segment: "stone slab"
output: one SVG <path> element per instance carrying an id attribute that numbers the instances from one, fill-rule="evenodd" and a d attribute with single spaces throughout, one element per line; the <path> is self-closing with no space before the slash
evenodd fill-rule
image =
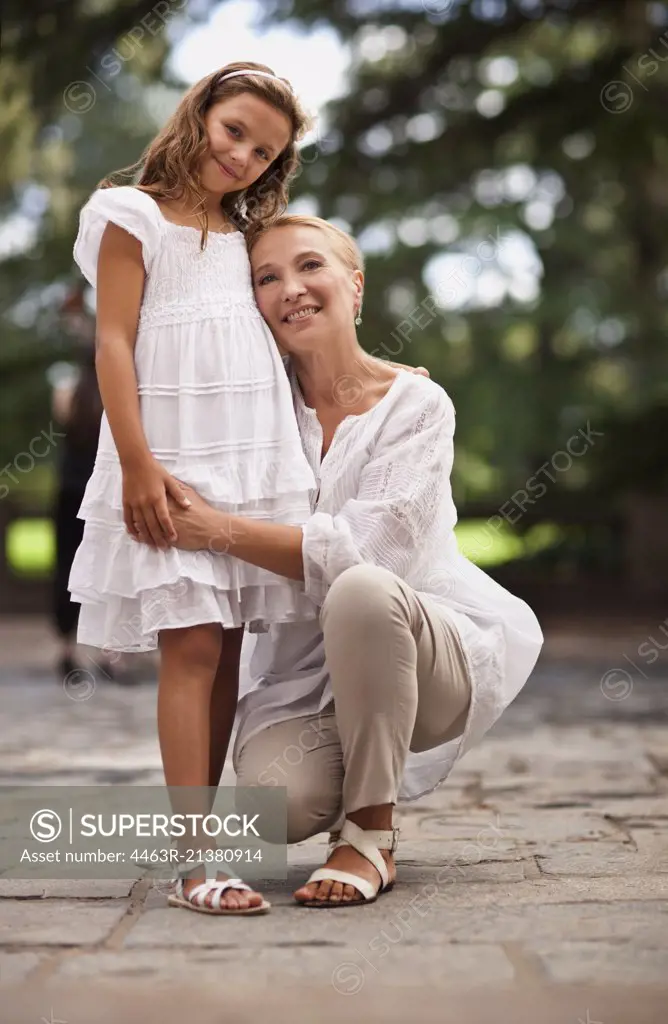
<path id="1" fill-rule="evenodd" d="M 662 828 L 638 828 L 630 830 L 631 837 L 639 853 L 650 856 L 657 857 L 661 860 L 668 857 L 668 825 Z"/>
<path id="2" fill-rule="evenodd" d="M 552 846 L 548 851 L 538 854 L 538 862 L 541 872 L 547 875 L 584 875 L 589 877 L 643 875 L 649 875 L 668 872 L 668 852 L 650 855 L 635 851 L 628 844 L 617 848 L 608 843 L 588 844 L 583 847 L 573 844 L 560 843 Z"/>
<path id="3" fill-rule="evenodd" d="M 503 856 L 527 849 L 535 853 L 545 851 L 558 842 L 576 843 L 607 842 L 618 845 L 624 838 L 617 827 L 598 810 L 565 808 L 558 810 L 523 810 L 515 807 L 495 815 L 486 815 L 486 824 L 477 827 L 476 823 L 460 827 L 450 814 L 436 814 L 426 815 L 414 822 L 411 839 L 441 839 L 445 850 L 478 847 L 481 859 L 489 860 L 491 854 Z M 462 836 L 462 831 L 470 834 Z"/>
<path id="4" fill-rule="evenodd" d="M 163 897 L 161 906 L 145 911 L 125 938 L 124 948 L 255 948 L 264 950 L 289 943 L 343 945 L 352 940 L 360 952 L 386 947 L 430 946 L 454 943 L 482 943 L 521 942 L 538 938 L 569 941 L 574 935 L 581 939 L 601 940 L 612 937 L 651 946 L 663 943 L 668 933 L 668 901 L 651 901 L 652 890 L 647 890 L 645 900 L 608 902 L 592 899 L 582 902 L 583 893 L 567 888 L 546 893 L 540 885 L 531 902 L 497 902 L 488 891 L 481 901 L 462 888 L 428 883 L 422 886 L 412 885 L 408 891 L 398 889 L 371 907 L 342 909 L 326 913 L 301 908 L 289 902 L 274 901 L 274 912 L 263 919 L 260 928 L 258 918 L 236 918 L 232 932 L 227 921 L 199 914 L 176 914 Z M 526 883 L 519 883 L 514 889 L 526 888 Z M 484 886 L 475 886 L 476 894 Z"/>
<path id="5" fill-rule="evenodd" d="M 404 860 L 413 860 L 415 851 L 423 850 L 433 862 L 438 860 L 442 864 L 460 865 L 494 861 L 512 861 L 521 860 L 523 856 L 532 855 L 528 844 L 523 844 L 514 838 L 505 836 L 476 839 L 454 839 L 449 837 L 445 829 L 439 834 L 437 830 L 427 829 L 423 837 L 417 832 L 407 837 L 408 841 L 401 841 L 397 855 L 397 862 Z"/>
<path id="6" fill-rule="evenodd" d="M 639 798 L 651 798 L 662 795 L 657 789 L 657 778 L 645 775 L 611 774 L 593 770 L 589 767 L 582 775 L 574 777 L 547 778 L 531 776 L 511 776 L 497 775 L 493 780 L 483 777 L 482 796 L 485 804 L 494 808 L 497 803 L 512 800 L 520 805 L 549 808 L 558 805 L 589 806 L 596 807 L 608 799 L 633 801 Z"/>
<path id="7" fill-rule="evenodd" d="M 419 865 L 424 866 L 462 868 L 469 866 L 479 866 L 484 863 L 510 863 L 521 860 L 525 853 L 519 844 L 492 836 L 487 839 L 481 836 L 481 840 L 451 840 L 444 837 L 419 839 L 415 838 L 404 840 L 403 833 L 396 855 L 397 866 Z"/>
<path id="8" fill-rule="evenodd" d="M 459 942 L 468 944 L 507 942 L 524 943 L 540 941 L 569 943 L 574 937 L 579 941 L 602 941 L 606 939 L 633 943 L 633 947 L 664 948 L 668 934 L 668 904 L 626 903 L 549 904 L 519 907 L 510 906 L 477 908 L 473 914 L 469 908 L 456 909 L 432 903 L 426 898 L 419 901 L 408 902 L 401 913 L 395 913 L 382 928 L 380 933 L 386 943 L 401 941 L 420 945 Z"/>
<path id="9" fill-rule="evenodd" d="M 635 944 L 631 948 L 626 944 L 574 941 L 567 944 L 534 943 L 531 948 L 540 958 L 549 977 L 558 983 L 575 983 L 595 980 L 598 984 L 611 983 L 646 986 L 665 984 L 668 971 L 668 948 L 664 942 L 661 947 L 644 948 Z M 664 1005 L 664 1015 L 656 1019 L 656 1024 L 661 1024 L 666 1018 Z"/>
<path id="10" fill-rule="evenodd" d="M 124 915 L 129 901 L 119 900 L 106 904 L 102 901 L 94 903 L 79 902 L 75 900 L 0 900 L 0 945 L 8 946 L 37 945 L 78 946 L 103 942 Z"/>
<path id="11" fill-rule="evenodd" d="M 373 960 L 354 946 L 333 944 L 316 947 L 307 944 L 279 946 L 265 946 L 259 958 L 256 948 L 222 948 L 200 949 L 196 952 L 181 950 L 164 951 L 158 958 L 150 950 L 128 949 L 117 952 L 102 951 L 61 961 L 55 980 L 112 979 L 123 981 L 141 977 L 147 983 L 156 985 L 181 981 L 190 986 L 212 979 L 214 974 L 221 979 L 234 977 L 236 984 L 251 984 L 254 992 L 263 989 L 271 991 L 289 978 L 291 984 L 302 982 L 313 985 L 330 986 L 341 995 L 354 995 L 364 987 L 382 988 L 421 984 L 431 990 L 469 985 L 492 985 L 512 982 L 514 974 L 511 964 L 501 946 L 478 944 L 470 947 L 462 945 L 390 948 L 384 956 L 376 953 Z"/>
<path id="12" fill-rule="evenodd" d="M 443 838 L 445 832 L 450 841 L 463 841 L 476 840 L 483 844 L 492 845 L 495 840 L 501 837 L 500 819 L 498 814 L 492 810 L 473 808 L 445 809 L 442 805 L 427 809 L 419 801 L 411 814 L 401 813 L 397 815 L 397 823 L 401 831 L 401 843 L 410 838 Z M 434 823 L 434 835 L 429 835 L 429 826 Z"/>
<path id="13" fill-rule="evenodd" d="M 424 860 L 416 859 L 409 861 L 402 860 L 399 865 L 402 886 L 412 886 L 423 881 L 430 868 L 434 868 L 433 875 L 437 874 L 440 880 L 450 880 L 459 884 L 486 883 L 505 884 L 522 881 L 527 877 L 526 866 L 527 862 L 523 860 L 481 862 L 477 863 L 459 863 Z"/>
<path id="14" fill-rule="evenodd" d="M 638 796 L 631 801 L 623 799 L 610 799 L 602 801 L 600 805 L 605 814 L 622 821 L 629 827 L 636 827 L 643 824 L 648 819 L 658 819 L 668 822 L 668 794 L 660 793 L 653 796 Z"/>
<path id="15" fill-rule="evenodd" d="M 103 899 L 128 897 L 135 882 L 135 879 L 110 879 L 106 880 L 62 879 L 47 880 L 41 879 L 0 879 L 0 898 L 70 898 Z"/>

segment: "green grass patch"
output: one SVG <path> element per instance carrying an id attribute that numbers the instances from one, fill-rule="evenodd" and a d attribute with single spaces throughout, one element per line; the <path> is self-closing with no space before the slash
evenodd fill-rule
<path id="1" fill-rule="evenodd" d="M 536 524 L 523 535 L 517 534 L 507 522 L 490 526 L 486 520 L 464 520 L 455 526 L 455 532 L 461 553 L 483 569 L 501 565 L 520 558 L 532 556 L 557 544 L 564 536 L 563 530 L 555 524 L 547 522 Z"/>
<path id="2" fill-rule="evenodd" d="M 53 521 L 48 518 L 28 518 L 14 520 L 6 530 L 6 556 L 9 567 L 15 575 L 23 577 L 45 577 L 52 573 L 55 565 L 55 531 Z"/>

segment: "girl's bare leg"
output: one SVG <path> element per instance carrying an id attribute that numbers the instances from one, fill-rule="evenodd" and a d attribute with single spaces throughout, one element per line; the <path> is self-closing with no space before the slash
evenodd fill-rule
<path id="1" fill-rule="evenodd" d="M 218 624 L 205 624 L 183 629 L 162 631 L 160 635 L 161 658 L 158 695 L 158 730 L 166 784 L 170 787 L 193 787 L 193 800 L 200 798 L 194 787 L 201 791 L 201 799 L 206 800 L 206 789 L 211 783 L 211 765 L 212 747 L 211 736 L 214 686 L 224 649 L 223 629 Z M 261 898 L 257 893 L 228 891 L 223 895 L 221 906 L 233 909 L 259 905 Z M 202 881 L 203 873 L 201 869 L 195 877 L 185 882 L 185 894 Z M 216 703 L 226 707 L 226 702 L 219 697 Z M 207 813 L 208 809 L 204 804 L 198 812 Z"/>
<path id="2" fill-rule="evenodd" d="M 165 630 L 160 633 L 160 648 L 161 654 L 158 695 L 158 731 L 166 784 L 170 786 L 206 787 L 209 783 L 210 707 L 214 680 L 221 654 L 223 631 L 218 624 L 205 624 L 183 629 Z"/>
<path id="3" fill-rule="evenodd" d="M 238 698 L 240 657 L 244 631 L 244 627 L 224 630 L 222 650 L 213 685 L 210 714 L 209 772 L 208 786 L 215 788 L 219 786 L 227 754 L 235 716 Z"/>

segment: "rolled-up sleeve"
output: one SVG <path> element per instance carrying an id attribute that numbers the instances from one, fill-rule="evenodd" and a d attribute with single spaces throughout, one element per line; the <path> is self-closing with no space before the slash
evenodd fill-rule
<path id="1" fill-rule="evenodd" d="M 392 417 L 385 423 L 368 462 L 362 471 L 357 495 L 347 501 L 335 515 L 317 511 L 304 525 L 302 548 L 306 594 L 317 604 L 322 604 L 333 581 L 345 570 L 362 562 L 383 566 L 405 580 L 437 532 L 444 536 L 455 526 L 456 514 L 451 492 L 450 476 L 452 468 L 455 419 L 454 406 L 445 391 L 435 384 L 411 414 Z"/>

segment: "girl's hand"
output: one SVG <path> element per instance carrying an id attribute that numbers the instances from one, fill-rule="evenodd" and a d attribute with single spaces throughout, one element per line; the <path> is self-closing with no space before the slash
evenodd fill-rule
<path id="1" fill-rule="evenodd" d="M 168 510 L 167 497 L 168 495 L 182 507 L 187 508 L 191 504 L 179 481 L 170 475 L 168 471 L 155 460 L 136 467 L 124 467 L 123 472 L 123 510 L 125 526 L 129 533 L 135 540 L 142 541 L 164 550 L 176 541 L 177 535 Z"/>

